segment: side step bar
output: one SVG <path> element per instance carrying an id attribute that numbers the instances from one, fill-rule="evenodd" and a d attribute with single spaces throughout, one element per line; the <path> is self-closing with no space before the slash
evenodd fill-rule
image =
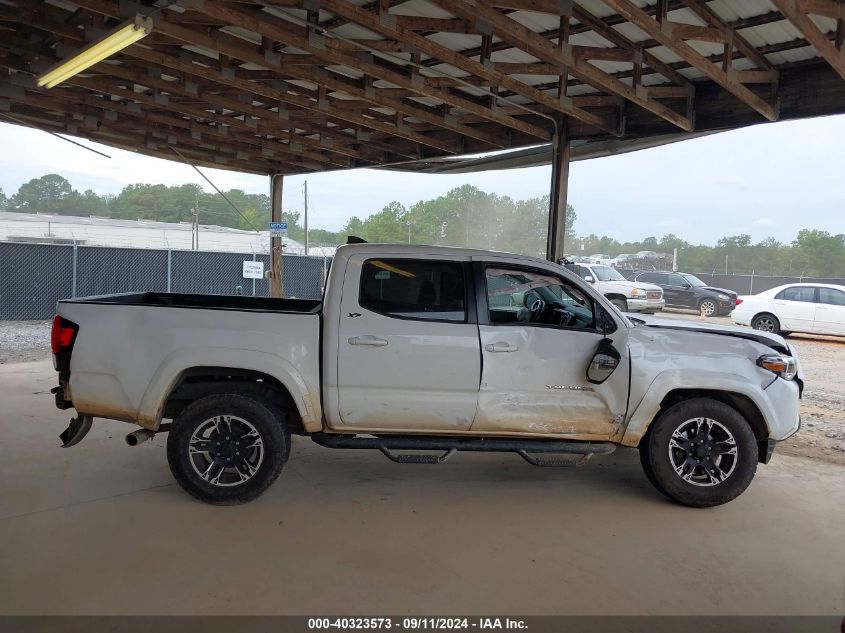
<path id="1" fill-rule="evenodd" d="M 458 451 L 479 452 L 511 452 L 517 454 L 534 466 L 581 466 L 594 455 L 605 455 L 613 453 L 617 446 L 610 442 L 586 442 L 580 441 L 503 438 L 429 436 L 362 436 L 321 433 L 310 435 L 314 442 L 324 447 L 338 449 L 377 449 L 393 461 L 399 463 L 440 464 Z M 443 451 L 443 455 L 397 454 L 393 451 Z M 569 456 L 561 459 L 561 455 Z"/>

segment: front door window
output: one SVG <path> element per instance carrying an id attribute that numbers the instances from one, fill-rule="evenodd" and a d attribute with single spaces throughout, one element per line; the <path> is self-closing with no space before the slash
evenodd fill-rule
<path id="1" fill-rule="evenodd" d="M 486 272 L 486 278 L 489 318 L 492 323 L 515 323 L 551 326 L 570 329 L 595 330 L 595 323 L 593 302 L 585 293 L 555 275 L 533 271 L 490 267 Z"/>

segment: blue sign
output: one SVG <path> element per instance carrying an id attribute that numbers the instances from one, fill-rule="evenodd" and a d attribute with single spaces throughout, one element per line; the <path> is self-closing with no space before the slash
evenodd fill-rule
<path id="1" fill-rule="evenodd" d="M 277 238 L 286 237 L 288 232 L 288 222 L 269 222 L 270 237 Z"/>

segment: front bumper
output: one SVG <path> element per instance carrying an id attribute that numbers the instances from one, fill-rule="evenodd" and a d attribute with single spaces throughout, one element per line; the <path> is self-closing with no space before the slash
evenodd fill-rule
<path id="1" fill-rule="evenodd" d="M 727 315 L 733 311 L 735 307 L 735 301 L 719 301 L 719 310 L 718 308 L 719 315 Z"/>
<path id="2" fill-rule="evenodd" d="M 776 446 L 783 440 L 777 440 L 770 438 L 764 440 L 760 440 L 757 442 L 758 448 L 758 462 L 765 464 L 769 464 Z M 800 429 L 801 421 L 800 416 L 799 416 L 796 428 L 790 436 L 795 434 Z"/>
<path id="3" fill-rule="evenodd" d="M 654 312 L 663 310 L 665 306 L 665 299 L 660 299 L 656 300 L 648 299 L 630 298 L 626 300 L 629 312 Z"/>
<path id="4" fill-rule="evenodd" d="M 781 378 L 777 378 L 765 389 L 765 393 L 769 400 L 772 414 L 767 420 L 769 428 L 769 438 L 778 441 L 785 440 L 797 432 L 800 426 L 800 385 L 799 380 L 785 380 Z"/>

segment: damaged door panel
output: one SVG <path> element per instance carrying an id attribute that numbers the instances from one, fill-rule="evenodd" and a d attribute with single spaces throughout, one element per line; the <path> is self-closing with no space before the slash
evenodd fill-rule
<path id="1" fill-rule="evenodd" d="M 478 408 L 471 431 L 511 432 L 562 435 L 594 439 L 609 438 L 619 430 L 626 413 L 629 365 L 627 355 L 627 330 L 621 329 L 606 334 L 599 329 L 597 304 L 570 283 L 546 271 L 487 263 L 478 265 L 477 283 L 483 284 L 484 293 L 479 293 L 479 330 L 482 358 L 482 372 Z M 604 338 L 609 338 L 622 357 L 610 377 L 600 384 L 590 383 L 586 371 Z"/>

